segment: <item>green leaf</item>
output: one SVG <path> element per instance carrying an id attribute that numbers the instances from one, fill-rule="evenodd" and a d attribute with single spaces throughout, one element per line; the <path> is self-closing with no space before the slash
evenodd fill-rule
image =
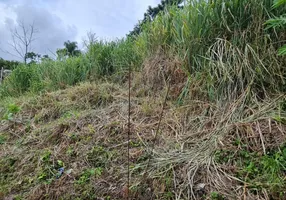
<path id="1" fill-rule="evenodd" d="M 8 111 L 14 114 L 18 113 L 21 109 L 20 107 L 15 104 L 12 104 L 8 105 Z"/>
<path id="2" fill-rule="evenodd" d="M 278 55 L 286 55 L 286 45 L 285 45 L 281 47 L 278 51 Z"/>
<path id="3" fill-rule="evenodd" d="M 9 120 L 13 120 L 13 113 L 8 113 L 7 118 Z"/>
<path id="4" fill-rule="evenodd" d="M 273 8 L 277 8 L 285 4 L 286 4 L 286 0 L 274 0 Z"/>
<path id="5" fill-rule="evenodd" d="M 4 144 L 6 140 L 6 137 L 5 137 L 1 135 L 0 136 L 0 144 Z"/>
<path id="6" fill-rule="evenodd" d="M 286 24 L 286 18 L 285 16 L 281 16 L 279 17 L 278 17 L 267 20 L 265 24 L 267 25 L 266 29 L 281 27 L 285 26 Z"/>
<path id="7" fill-rule="evenodd" d="M 95 171 L 96 170 L 92 169 L 88 172 L 92 175 L 95 175 Z"/>
<path id="8" fill-rule="evenodd" d="M 63 161 L 59 160 L 57 160 L 57 164 L 61 167 L 65 166 L 64 165 Z"/>

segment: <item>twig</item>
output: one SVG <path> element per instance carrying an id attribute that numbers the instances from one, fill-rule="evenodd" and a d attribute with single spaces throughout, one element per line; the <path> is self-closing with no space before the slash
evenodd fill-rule
<path id="1" fill-rule="evenodd" d="M 149 167 L 151 159 L 151 155 L 152 156 L 155 144 L 155 142 L 157 138 L 159 132 L 162 119 L 164 110 L 165 110 L 166 102 L 167 104 L 167 99 L 170 89 L 170 80 L 168 86 L 164 101 L 162 109 L 160 115 L 158 125 L 156 130 L 155 135 L 153 139 L 150 153 L 147 163 L 145 170 L 143 174 L 143 180 L 147 179 L 146 178 L 147 171 Z"/>
<path id="2" fill-rule="evenodd" d="M 257 127 L 260 137 L 260 139 L 261 141 L 264 154 L 265 156 L 266 154 L 266 149 L 265 148 L 263 136 L 259 125 L 259 122 L 257 122 Z"/>
<path id="3" fill-rule="evenodd" d="M 129 65 L 128 71 L 128 139 L 127 148 L 128 160 L 128 164 L 127 181 L 127 196 L 126 194 L 127 200 L 129 200 L 129 195 L 130 179 L 130 147 L 130 143 L 131 121 L 131 65 Z"/>

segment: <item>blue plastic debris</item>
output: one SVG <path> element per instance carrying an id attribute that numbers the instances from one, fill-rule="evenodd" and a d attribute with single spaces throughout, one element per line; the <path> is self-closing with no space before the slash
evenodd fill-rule
<path id="1" fill-rule="evenodd" d="M 60 167 L 56 177 L 57 179 L 61 177 L 64 172 L 64 167 L 61 167 L 61 169 Z"/>

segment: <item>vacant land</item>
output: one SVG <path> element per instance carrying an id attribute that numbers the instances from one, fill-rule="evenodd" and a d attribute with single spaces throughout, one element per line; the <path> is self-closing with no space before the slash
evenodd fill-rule
<path id="1" fill-rule="evenodd" d="M 151 20 L 142 25 L 142 30 L 138 35 L 112 42 L 94 41 L 89 44 L 87 53 L 77 56 L 73 56 L 60 60 L 46 60 L 40 63 L 18 66 L 0 87 L 0 199 L 126 199 L 129 190 L 129 199 L 210 199 L 214 200 L 229 199 L 286 199 L 286 99 L 285 92 L 286 61 L 283 48 L 286 38 L 283 20 L 286 9 L 282 2 L 281 6 L 273 6 L 271 1 L 266 0 L 240 1 L 202 1 L 191 1 L 183 7 L 170 6 Z M 127 150 L 129 93 L 128 76 L 129 66 L 131 70 L 131 76 L 130 160 L 130 188 L 127 187 L 128 154 Z"/>

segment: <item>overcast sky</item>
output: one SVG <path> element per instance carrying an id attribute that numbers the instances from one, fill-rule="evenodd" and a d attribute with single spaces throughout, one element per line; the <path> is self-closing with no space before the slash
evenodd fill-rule
<path id="1" fill-rule="evenodd" d="M 11 39 L 10 29 L 16 26 L 19 19 L 26 24 L 34 23 L 38 31 L 36 35 L 37 39 L 33 42 L 32 47 L 34 52 L 42 54 L 50 54 L 50 51 L 55 52 L 57 48 L 62 48 L 65 41 L 69 40 L 78 42 L 80 47 L 83 39 L 88 31 L 94 32 L 99 38 L 108 39 L 113 39 L 117 37 L 124 37 L 143 16 L 149 5 L 156 6 L 161 0 L 74 0 L 0 0 L 0 49 L 0 57 L 7 59 L 18 59 L 2 51 L 12 51 L 9 42 Z"/>

